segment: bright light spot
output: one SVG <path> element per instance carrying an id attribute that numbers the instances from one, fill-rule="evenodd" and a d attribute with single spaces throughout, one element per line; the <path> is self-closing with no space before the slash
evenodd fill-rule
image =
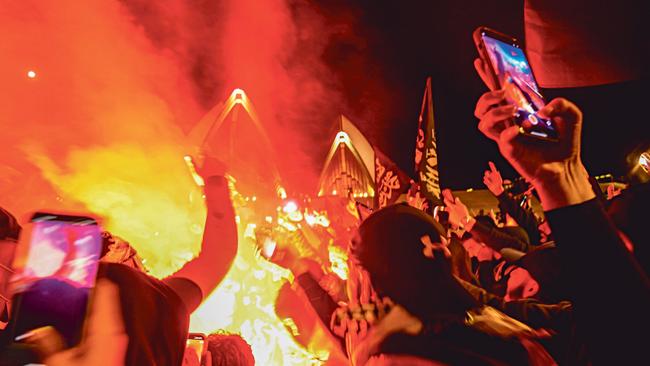
<path id="1" fill-rule="evenodd" d="M 295 232 L 298 228 L 297 226 L 287 221 L 282 218 L 278 218 L 278 224 L 288 230 L 288 231 Z"/>
<path id="2" fill-rule="evenodd" d="M 646 173 L 650 173 L 650 152 L 645 152 L 640 155 L 638 163 Z"/>
<path id="3" fill-rule="evenodd" d="M 301 212 L 299 211 L 295 211 L 290 213 L 286 216 L 293 222 L 299 222 L 303 220 L 303 216 Z"/>
<path id="4" fill-rule="evenodd" d="M 237 88 L 238 89 L 234 89 L 231 95 L 231 96 L 234 100 L 235 103 L 245 104 L 246 102 L 246 96 L 245 92 L 241 89 Z"/>
<path id="5" fill-rule="evenodd" d="M 328 218 L 326 216 L 322 215 L 318 217 L 318 221 L 317 222 L 320 226 L 324 227 L 328 227 L 330 226 L 330 222 Z"/>
<path id="6" fill-rule="evenodd" d="M 276 192 L 279 198 L 281 199 L 285 199 L 287 198 L 287 194 L 285 189 L 281 186 L 279 186 L 276 188 Z"/>
<path id="7" fill-rule="evenodd" d="M 270 238 L 266 238 L 263 244 L 262 251 L 262 255 L 266 258 L 271 258 L 273 255 L 277 246 L 276 242 L 274 241 Z"/>
<path id="8" fill-rule="evenodd" d="M 317 221 L 317 218 L 314 216 L 310 214 L 305 214 L 304 218 L 306 222 L 309 226 L 313 226 Z"/>
<path id="9" fill-rule="evenodd" d="M 331 244 L 328 248 L 329 255 L 329 259 L 331 264 L 331 269 L 337 276 L 343 280 L 347 280 L 348 278 L 349 271 L 347 263 L 348 257 L 346 251 L 339 247 Z"/>
<path id="10" fill-rule="evenodd" d="M 287 318 L 282 320 L 283 324 L 289 329 L 294 336 L 296 336 L 300 335 L 299 329 L 295 323 L 292 318 Z"/>
<path id="11" fill-rule="evenodd" d="M 347 144 L 351 144 L 350 139 L 346 132 L 341 131 L 337 133 L 336 139 Z"/>
<path id="12" fill-rule="evenodd" d="M 31 70 L 30 69 L 27 73 L 27 77 L 31 79 L 34 79 L 36 76 L 37 75 L 35 71 Z"/>
<path id="13" fill-rule="evenodd" d="M 255 230 L 257 227 L 257 225 L 253 223 L 248 223 L 250 224 L 247 224 L 245 229 L 244 232 L 244 237 L 246 238 L 255 239 Z"/>
<path id="14" fill-rule="evenodd" d="M 298 205 L 293 201 L 288 201 L 283 207 L 283 212 L 288 213 L 296 212 L 298 209 Z"/>
<path id="15" fill-rule="evenodd" d="M 257 270 L 253 272 L 255 278 L 259 280 L 264 279 L 266 272 L 263 270 Z"/>

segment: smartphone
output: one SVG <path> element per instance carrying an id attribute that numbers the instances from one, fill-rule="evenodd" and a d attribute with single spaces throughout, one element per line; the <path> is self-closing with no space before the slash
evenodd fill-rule
<path id="1" fill-rule="evenodd" d="M 38 212 L 32 216 L 19 241 L 13 266 L 15 272 L 10 281 L 12 296 L 11 334 L 15 341 L 19 341 L 32 330 L 46 326 L 52 326 L 60 333 L 68 347 L 73 347 L 81 341 L 91 292 L 95 285 L 102 242 L 101 232 L 96 220 L 87 216 L 77 216 Z"/>
<path id="2" fill-rule="evenodd" d="M 186 353 L 185 358 L 192 359 L 198 359 L 199 365 L 203 363 L 203 356 L 205 352 L 205 342 L 206 338 L 205 334 L 201 333 L 189 333 L 188 338 L 186 342 L 186 347 L 185 351 Z"/>
<path id="3" fill-rule="evenodd" d="M 558 141 L 557 129 L 552 120 L 541 118 L 537 113 L 545 104 L 545 100 L 541 94 L 524 51 L 518 41 L 514 38 L 486 27 L 478 27 L 473 34 L 473 38 L 481 58 L 489 67 L 490 76 L 497 87 L 505 90 L 507 103 L 517 106 L 517 111 L 514 119 L 521 134 L 543 140 L 552 141 Z"/>

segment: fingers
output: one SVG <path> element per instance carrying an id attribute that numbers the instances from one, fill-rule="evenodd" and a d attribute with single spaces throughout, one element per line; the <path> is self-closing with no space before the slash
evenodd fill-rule
<path id="1" fill-rule="evenodd" d="M 547 118 L 560 117 L 565 120 L 572 121 L 577 121 L 582 119 L 582 113 L 576 105 L 569 101 L 563 98 L 555 98 L 545 106 L 539 110 L 538 114 L 540 117 Z"/>
<path id="2" fill-rule="evenodd" d="M 65 342 L 62 336 L 51 326 L 38 328 L 16 338 L 16 340 L 22 340 L 27 343 L 35 345 L 38 353 L 44 360 L 54 355 L 59 353 L 65 349 Z"/>
<path id="3" fill-rule="evenodd" d="M 483 178 L 483 182 L 487 185 L 487 184 L 492 182 L 492 180 L 489 175 L 489 172 L 486 171 Z"/>
<path id="4" fill-rule="evenodd" d="M 474 114 L 479 119 L 491 108 L 505 101 L 505 90 L 501 89 L 502 90 L 491 91 L 483 94 L 479 99 L 476 106 Z"/>
<path id="5" fill-rule="evenodd" d="M 515 116 L 517 110 L 515 106 L 508 105 L 505 106 L 494 108 L 485 113 L 479 123 L 478 127 L 481 132 L 489 138 L 496 141 L 499 137 L 502 131 L 512 125 L 511 119 Z"/>
<path id="6" fill-rule="evenodd" d="M 449 206 L 454 204 L 455 200 L 455 199 L 449 189 L 446 189 L 442 191 L 443 200 L 445 204 L 445 205 Z"/>
<path id="7" fill-rule="evenodd" d="M 512 144 L 513 140 L 519 136 L 521 128 L 518 126 L 512 126 L 507 128 L 501 133 L 500 138 L 500 142 L 508 144 Z"/>
<path id="8" fill-rule="evenodd" d="M 489 161 L 488 164 L 490 169 L 492 173 L 498 173 L 498 171 L 495 165 L 492 161 Z"/>
<path id="9" fill-rule="evenodd" d="M 477 72 L 484 83 L 490 90 L 495 90 L 496 88 L 492 79 L 490 76 L 490 72 L 488 66 L 484 63 L 482 59 L 478 58 L 474 60 L 473 64 Z"/>
<path id="10" fill-rule="evenodd" d="M 119 301 L 119 291 L 116 285 L 107 280 L 101 279 L 96 284 L 92 310 L 88 326 L 89 336 L 102 336 L 120 334 L 125 334 L 123 319 Z"/>
<path id="11" fill-rule="evenodd" d="M 495 183 L 492 179 L 488 177 L 484 177 L 483 180 L 484 185 L 489 188 L 493 186 Z"/>

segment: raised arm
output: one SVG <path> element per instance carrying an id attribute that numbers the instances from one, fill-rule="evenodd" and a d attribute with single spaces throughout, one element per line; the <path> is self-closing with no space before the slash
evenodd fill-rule
<path id="1" fill-rule="evenodd" d="M 223 165 L 215 160 L 207 159 L 200 173 L 203 175 L 205 183 L 204 192 L 206 197 L 207 215 L 201 249 L 197 257 L 189 262 L 177 272 L 165 279 L 165 282 L 172 286 L 187 305 L 190 310 L 194 308 L 218 286 L 229 270 L 236 255 L 238 246 L 237 229 L 235 219 L 235 214 L 230 197 L 229 189 L 225 178 Z M 195 285 L 193 289 L 191 284 L 187 284 L 188 279 Z M 195 291 L 200 289 L 200 295 Z"/>
<path id="2" fill-rule="evenodd" d="M 552 100 L 539 112 L 540 116 L 551 119 L 557 126 L 560 141 L 554 143 L 533 141 L 519 135 L 517 127 L 510 123 L 516 109 L 509 105 L 499 105 L 505 100 L 502 90 L 484 94 L 477 104 L 476 115 L 480 120 L 479 129 L 488 137 L 496 142 L 501 153 L 522 176 L 532 183 L 539 195 L 561 254 L 562 270 L 571 293 L 579 333 L 584 337 L 593 359 L 602 364 L 634 364 L 645 357 L 645 339 L 637 335 L 646 334 L 650 326 L 650 317 L 647 311 L 650 307 L 650 286 L 648 278 L 625 247 L 616 230 L 597 201 L 586 170 L 580 158 L 580 138 L 582 123 L 582 115 L 579 109 L 569 101 L 560 98 Z M 482 77 L 486 74 L 479 59 L 475 64 Z"/>

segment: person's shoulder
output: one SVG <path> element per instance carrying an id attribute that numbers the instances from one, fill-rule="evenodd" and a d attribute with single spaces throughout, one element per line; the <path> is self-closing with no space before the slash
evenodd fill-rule
<path id="1" fill-rule="evenodd" d="M 100 263 L 98 275 L 99 278 L 106 278 L 117 285 L 122 296 L 131 299 L 137 299 L 141 302 L 148 302 L 152 301 L 158 304 L 166 304 L 173 308 L 183 307 L 180 311 L 190 314 L 180 295 L 176 292 L 174 288 L 164 281 L 149 275 L 143 272 L 125 265 L 116 263 Z"/>

